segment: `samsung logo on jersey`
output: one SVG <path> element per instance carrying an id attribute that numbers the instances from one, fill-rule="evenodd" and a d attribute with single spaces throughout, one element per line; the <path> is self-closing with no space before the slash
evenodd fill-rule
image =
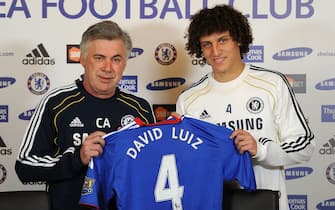
<path id="1" fill-rule="evenodd" d="M 288 195 L 288 202 L 290 210 L 305 210 L 309 209 L 306 207 L 308 207 L 307 202 L 307 195 Z"/>
<path id="2" fill-rule="evenodd" d="M 335 209 L 335 198 L 327 200 L 321 202 L 318 204 L 317 204 L 316 208 L 319 210 L 331 210 Z"/>
<path id="3" fill-rule="evenodd" d="M 335 78 L 330 79 L 326 80 L 320 82 L 315 85 L 315 88 L 319 90 L 335 90 Z"/>
<path id="4" fill-rule="evenodd" d="M 15 83 L 16 82 L 15 78 L 7 77 L 0 77 L 0 88 L 5 88 Z"/>
<path id="5" fill-rule="evenodd" d="M 118 86 L 121 89 L 127 90 L 132 92 L 136 92 L 138 91 L 137 86 L 138 88 L 137 76 L 122 76 L 122 78 L 119 83 Z"/>
<path id="6" fill-rule="evenodd" d="M 25 111 L 18 116 L 19 119 L 24 120 L 30 120 L 35 110 L 36 109 L 32 109 Z"/>
<path id="7" fill-rule="evenodd" d="M 139 56 L 145 51 L 143 49 L 139 48 L 133 48 L 131 51 L 131 52 L 128 58 L 131 59 Z"/>
<path id="8" fill-rule="evenodd" d="M 285 60 L 292 60 L 302 58 L 307 56 L 312 53 L 313 50 L 310 48 L 300 47 L 302 48 L 292 48 L 284 50 L 281 51 L 273 55 L 273 59 L 276 60 L 284 61 Z"/>
<path id="9" fill-rule="evenodd" d="M 304 177 L 312 173 L 313 171 L 313 169 L 309 167 L 297 167 L 293 168 L 290 168 L 285 170 L 286 181 L 287 180 L 288 180 L 300 178 Z"/>
<path id="10" fill-rule="evenodd" d="M 322 105 L 321 108 L 321 118 L 322 122 L 335 122 L 335 105 Z"/>
<path id="11" fill-rule="evenodd" d="M 147 89 L 152 90 L 165 90 L 175 88 L 180 86 L 184 84 L 185 83 L 185 79 L 181 78 L 173 77 L 169 78 L 168 78 L 157 80 L 148 84 L 146 87 Z"/>

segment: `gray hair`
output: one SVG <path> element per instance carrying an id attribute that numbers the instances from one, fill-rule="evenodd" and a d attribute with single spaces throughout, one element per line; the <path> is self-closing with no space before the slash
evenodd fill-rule
<path id="1" fill-rule="evenodd" d="M 118 24 L 112 21 L 107 20 L 105 21 L 99 22 L 93 25 L 92 25 L 83 33 L 82 38 L 80 44 L 80 50 L 82 55 L 85 56 L 87 55 L 88 49 L 91 42 L 98 39 L 110 40 L 114 40 L 119 39 L 123 41 L 125 45 L 126 49 L 127 56 L 129 56 L 132 49 L 132 42 L 130 37 L 129 34 L 121 29 Z"/>

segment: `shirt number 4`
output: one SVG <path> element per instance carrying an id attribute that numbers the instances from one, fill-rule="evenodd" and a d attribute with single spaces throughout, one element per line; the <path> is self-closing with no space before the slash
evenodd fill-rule
<path id="1" fill-rule="evenodd" d="M 183 210 L 182 205 L 181 198 L 183 197 L 184 187 L 179 185 L 178 177 L 178 173 L 177 169 L 175 155 L 173 154 L 169 154 L 171 155 L 164 155 L 162 158 L 158 175 L 155 187 L 155 201 L 157 202 L 161 202 L 171 200 L 173 210 Z M 166 188 L 167 181 L 169 186 L 170 187 Z"/>

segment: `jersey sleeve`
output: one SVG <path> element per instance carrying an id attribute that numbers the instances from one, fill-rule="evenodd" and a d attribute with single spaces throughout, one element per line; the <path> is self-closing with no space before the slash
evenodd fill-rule
<path id="1" fill-rule="evenodd" d="M 314 135 L 311 130 L 293 91 L 286 78 L 283 76 L 282 80 L 277 85 L 277 105 L 274 110 L 276 127 L 278 130 L 279 139 L 269 139 L 265 137 L 258 138 L 258 148 L 259 154 L 256 155 L 257 160 L 262 161 L 267 165 L 274 166 L 290 165 L 300 163 L 309 160 L 311 157 L 315 148 Z"/>
<path id="2" fill-rule="evenodd" d="M 94 159 L 91 159 L 85 178 L 81 194 L 81 197 L 79 203 L 82 205 L 89 206 L 93 208 L 94 209 L 99 209 L 99 197 L 98 195 L 100 190 L 99 188 L 100 182 L 98 170 L 97 165 L 96 168 L 94 163 L 95 163 Z"/>
<path id="3" fill-rule="evenodd" d="M 55 141 L 60 137 L 57 137 L 57 131 L 53 123 L 53 118 L 51 113 L 51 109 L 48 104 L 48 97 L 45 97 L 36 108 L 27 128 L 22 142 L 19 151 L 15 166 L 16 172 L 21 181 L 25 182 L 34 181 L 45 181 L 49 182 L 69 179 L 83 172 L 87 168 L 81 163 L 79 152 L 72 146 L 58 145 Z"/>

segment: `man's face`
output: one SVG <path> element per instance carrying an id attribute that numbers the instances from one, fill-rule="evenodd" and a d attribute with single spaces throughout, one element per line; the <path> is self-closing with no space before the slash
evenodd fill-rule
<path id="1" fill-rule="evenodd" d="M 80 61 L 85 70 L 84 79 L 84 86 L 87 91 L 92 95 L 99 98 L 108 98 L 114 95 L 115 90 L 118 84 L 121 79 L 126 66 L 127 60 L 127 55 L 125 45 L 123 41 L 118 39 L 116 40 L 110 40 L 98 39 L 93 41 L 89 44 L 87 54 L 81 56 Z"/>
<path id="2" fill-rule="evenodd" d="M 208 64 L 212 66 L 214 74 L 228 74 L 232 73 L 236 70 L 238 65 L 240 67 L 242 61 L 241 58 L 239 46 L 237 42 L 232 39 L 229 32 L 219 32 L 217 33 L 213 33 L 209 35 L 203 36 L 199 39 L 202 52 Z"/>

